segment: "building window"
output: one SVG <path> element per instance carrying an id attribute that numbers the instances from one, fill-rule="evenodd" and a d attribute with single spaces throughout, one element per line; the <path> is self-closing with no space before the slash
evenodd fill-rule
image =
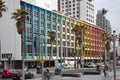
<path id="1" fill-rule="evenodd" d="M 47 16 L 47 20 L 50 20 L 50 16 Z"/>
<path id="2" fill-rule="evenodd" d="M 41 14 L 41 18 L 44 18 L 44 14 L 42 12 Z"/>
<path id="3" fill-rule="evenodd" d="M 67 26 L 69 26 L 69 22 L 67 22 Z"/>
<path id="4" fill-rule="evenodd" d="M 26 27 L 26 32 L 29 33 L 31 32 L 31 27 Z"/>
<path id="5" fill-rule="evenodd" d="M 32 53 L 32 45 L 28 45 L 27 48 L 28 53 Z"/>
<path id="6" fill-rule="evenodd" d="M 75 5 L 76 4 L 73 4 L 73 8 Z"/>
<path id="7" fill-rule="evenodd" d="M 44 22 L 41 22 L 41 26 L 43 27 L 44 26 Z"/>
<path id="8" fill-rule="evenodd" d="M 63 25 L 65 25 L 65 20 L 61 21 L 63 22 Z"/>
<path id="9" fill-rule="evenodd" d="M 59 18 L 58 21 L 59 25 L 61 22 L 61 20 Z"/>
<path id="10" fill-rule="evenodd" d="M 63 28 L 63 32 L 65 32 L 65 28 Z"/>
<path id="11" fill-rule="evenodd" d="M 32 37 L 31 36 L 27 36 L 27 41 L 30 42 L 32 41 Z"/>
<path id="12" fill-rule="evenodd" d="M 75 10 L 75 8 L 72 9 Z"/>
<path id="13" fill-rule="evenodd" d="M 56 22 L 56 18 L 54 17 L 53 16 L 53 21 Z"/>
<path id="14" fill-rule="evenodd" d="M 31 9 L 27 8 L 26 12 L 30 14 L 31 14 Z"/>
<path id="15" fill-rule="evenodd" d="M 58 26 L 58 30 L 60 31 L 60 26 Z"/>
<path id="16" fill-rule="evenodd" d="M 34 11 L 34 16 L 38 16 L 38 12 L 36 11 Z"/>
<path id="17" fill-rule="evenodd" d="M 34 28 L 34 33 L 37 34 L 38 30 L 37 28 Z"/>
<path id="18" fill-rule="evenodd" d="M 47 23 L 47 27 L 50 28 L 50 23 Z"/>
<path id="19" fill-rule="evenodd" d="M 44 34 L 44 30 L 41 30 L 41 34 Z"/>
<path id="20" fill-rule="evenodd" d="M 53 24 L 53 29 L 56 30 L 56 26 L 54 25 Z"/>
<path id="21" fill-rule="evenodd" d="M 34 25 L 38 25 L 38 21 L 36 20 L 34 20 Z"/>

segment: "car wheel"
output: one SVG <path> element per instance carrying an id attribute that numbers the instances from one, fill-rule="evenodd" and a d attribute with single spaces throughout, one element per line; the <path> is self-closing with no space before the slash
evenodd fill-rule
<path id="1" fill-rule="evenodd" d="M 34 75 L 31 75 L 31 78 L 34 78 Z"/>
<path id="2" fill-rule="evenodd" d="M 5 78 L 3 75 L 2 78 Z"/>

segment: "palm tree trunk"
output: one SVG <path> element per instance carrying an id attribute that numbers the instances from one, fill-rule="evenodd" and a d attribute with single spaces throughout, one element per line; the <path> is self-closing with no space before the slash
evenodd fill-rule
<path id="1" fill-rule="evenodd" d="M 81 57 L 84 57 L 83 45 L 84 40 L 83 39 L 83 28 L 82 31 L 82 40 L 81 51 L 81 55 L 82 53 Z M 84 73 L 84 65 L 82 63 L 82 73 Z M 84 62 L 84 61 L 83 60 L 83 62 Z"/>
<path id="2" fill-rule="evenodd" d="M 51 48 L 49 58 L 49 69 L 50 67 L 50 61 L 52 54 L 52 49 L 53 51 L 52 47 L 53 43 L 51 41 Z"/>
<path id="3" fill-rule="evenodd" d="M 25 78 L 24 73 L 24 67 L 25 69 L 24 64 L 25 66 L 24 61 L 24 36 L 25 35 L 21 34 L 22 44 L 22 80 L 24 80 L 24 76 Z"/>
<path id="4" fill-rule="evenodd" d="M 74 69 L 76 69 L 76 51 L 77 53 L 76 49 L 76 45 L 77 45 L 75 41 L 75 48 L 74 59 Z"/>

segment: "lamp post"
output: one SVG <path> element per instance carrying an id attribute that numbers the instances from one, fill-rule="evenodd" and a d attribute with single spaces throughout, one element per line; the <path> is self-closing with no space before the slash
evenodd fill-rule
<path id="1" fill-rule="evenodd" d="M 116 53 L 115 46 L 116 34 L 115 36 L 116 31 L 114 29 L 113 34 L 113 55 L 114 59 L 113 57 L 113 63 L 114 75 L 114 80 L 116 80 Z"/>
<path id="2" fill-rule="evenodd" d="M 1 39 L 0 42 L 0 64 L 1 62 L 1 53 L 2 55 L 1 50 Z"/>
<path id="3" fill-rule="evenodd" d="M 106 65 L 106 52 L 105 41 L 105 32 L 104 34 L 104 65 Z"/>
<path id="4" fill-rule="evenodd" d="M 41 42 L 42 46 L 41 44 L 41 51 L 42 61 L 43 59 L 43 52 L 44 54 L 43 50 L 44 52 L 43 48 L 44 50 L 43 46 L 43 42 L 44 43 L 42 38 Z M 41 69 L 42 67 L 42 80 L 44 80 L 44 69 L 43 71 L 44 67 L 44 63 L 41 63 L 42 65 Z"/>

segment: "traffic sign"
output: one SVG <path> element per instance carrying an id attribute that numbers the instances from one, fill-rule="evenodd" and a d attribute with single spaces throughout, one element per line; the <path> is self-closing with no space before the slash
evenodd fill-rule
<path id="1" fill-rule="evenodd" d="M 43 64 L 44 63 L 44 59 L 40 59 L 40 63 Z"/>

